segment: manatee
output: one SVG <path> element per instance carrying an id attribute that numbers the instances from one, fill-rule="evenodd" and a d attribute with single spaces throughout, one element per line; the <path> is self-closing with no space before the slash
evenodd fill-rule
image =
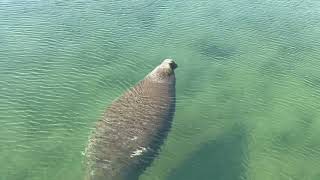
<path id="1" fill-rule="evenodd" d="M 113 102 L 106 110 L 102 118 L 96 124 L 96 126 L 91 135 L 85 151 L 86 167 L 86 180 L 137 180 L 139 176 L 151 163 L 158 153 L 160 148 L 170 129 L 175 110 L 176 93 L 175 92 L 175 75 L 174 71 L 178 66 L 172 59 L 165 59 L 162 63 L 153 70 L 134 86 Z"/>

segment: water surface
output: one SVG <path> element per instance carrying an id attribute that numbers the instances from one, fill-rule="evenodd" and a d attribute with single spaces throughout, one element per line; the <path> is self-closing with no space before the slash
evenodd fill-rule
<path id="1" fill-rule="evenodd" d="M 320 78 L 320 41 L 320 2 L 311 0 L 304 1 L 292 0 L 272 1 L 230 0 L 201 1 L 183 0 L 160 0 L 86 1 L 2 0 L 0 6 L 0 180 L 80 180 L 83 175 L 83 153 L 90 132 L 106 107 L 125 90 L 137 82 L 165 58 L 173 58 L 180 65 L 176 72 L 177 80 L 177 105 L 176 114 L 171 131 L 157 159 L 141 176 L 140 180 L 258 180 L 318 180 L 320 176 Z"/>

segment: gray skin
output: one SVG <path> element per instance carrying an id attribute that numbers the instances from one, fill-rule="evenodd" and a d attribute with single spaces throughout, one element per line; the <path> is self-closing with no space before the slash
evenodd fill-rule
<path id="1" fill-rule="evenodd" d="M 116 99 L 106 111 L 102 119 L 96 123 L 96 127 L 89 140 L 86 150 L 86 180 L 137 180 L 146 167 L 150 165 L 152 161 L 157 154 L 160 147 L 164 140 L 171 125 L 175 109 L 175 76 L 174 69 L 178 67 L 172 59 L 166 59 L 142 80 L 129 90 L 123 94 L 120 98 Z"/>

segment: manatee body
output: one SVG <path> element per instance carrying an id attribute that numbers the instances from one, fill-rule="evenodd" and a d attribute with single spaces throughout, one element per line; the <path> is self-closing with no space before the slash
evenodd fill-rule
<path id="1" fill-rule="evenodd" d="M 102 119 L 96 123 L 96 127 L 89 140 L 86 150 L 86 180 L 137 180 L 142 171 L 150 164 L 156 155 L 170 127 L 175 109 L 175 77 L 174 70 L 177 66 L 174 61 L 170 59 L 166 59 L 142 80 L 116 100 L 111 105 L 106 111 Z"/>

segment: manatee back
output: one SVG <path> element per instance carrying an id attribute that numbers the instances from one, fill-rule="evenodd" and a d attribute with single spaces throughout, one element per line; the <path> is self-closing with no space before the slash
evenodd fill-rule
<path id="1" fill-rule="evenodd" d="M 112 103 L 105 113 L 102 119 L 98 121 L 95 129 L 90 139 L 86 150 L 87 180 L 133 180 L 137 179 L 141 173 L 152 161 L 157 154 L 159 149 L 169 130 L 175 109 L 175 79 L 174 75 L 167 80 L 159 82 L 151 80 L 148 76 Z"/>

